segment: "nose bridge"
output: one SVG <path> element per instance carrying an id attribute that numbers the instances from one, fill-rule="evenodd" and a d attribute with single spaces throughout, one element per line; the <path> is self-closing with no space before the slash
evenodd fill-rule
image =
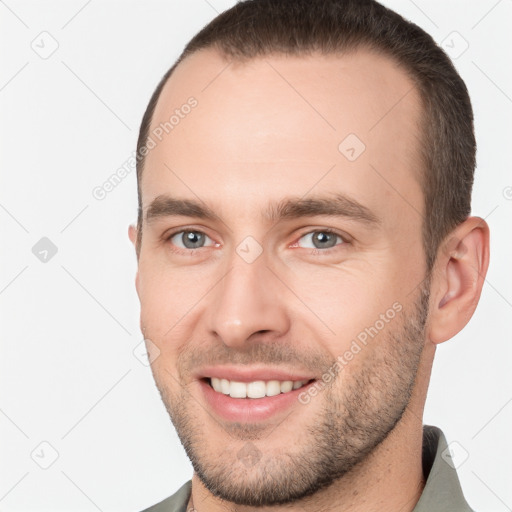
<path id="1" fill-rule="evenodd" d="M 254 248 L 249 241 L 240 243 L 230 259 L 228 270 L 213 291 L 209 316 L 209 330 L 217 335 L 226 345 L 242 347 L 251 335 L 260 331 L 271 331 L 276 335 L 282 335 L 289 327 L 285 305 L 279 301 L 279 295 L 276 285 L 276 278 L 267 265 L 265 254 L 260 254 L 254 259 L 247 257 Z"/>

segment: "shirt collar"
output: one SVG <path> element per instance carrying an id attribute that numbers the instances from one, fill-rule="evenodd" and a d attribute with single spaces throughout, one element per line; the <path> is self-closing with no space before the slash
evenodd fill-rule
<path id="1" fill-rule="evenodd" d="M 412 512 L 473 512 L 464 498 L 451 454 L 445 437 L 442 431 L 434 426 L 425 425 L 423 429 L 423 451 L 422 456 L 423 470 L 426 481 L 424 489 L 418 502 Z"/>

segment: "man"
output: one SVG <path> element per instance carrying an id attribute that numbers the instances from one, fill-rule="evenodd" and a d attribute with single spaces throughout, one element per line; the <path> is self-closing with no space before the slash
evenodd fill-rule
<path id="1" fill-rule="evenodd" d="M 138 145 L 139 219 L 128 231 L 138 258 L 136 285 L 141 304 L 141 329 L 152 357 L 152 371 L 163 401 L 194 468 L 193 477 L 176 494 L 146 510 L 153 511 L 313 511 L 469 511 L 454 469 L 445 460 L 446 439 L 438 428 L 423 426 L 422 415 L 436 346 L 459 332 L 471 317 L 479 299 L 489 260 L 489 229 L 483 219 L 469 216 L 475 157 L 472 112 L 466 87 L 447 57 L 424 31 L 372 0 L 256 0 L 241 2 L 219 16 L 194 37 L 157 87 L 142 122 Z"/>

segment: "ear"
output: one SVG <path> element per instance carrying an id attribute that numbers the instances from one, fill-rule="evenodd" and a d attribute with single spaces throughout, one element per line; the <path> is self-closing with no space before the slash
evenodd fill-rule
<path id="1" fill-rule="evenodd" d="M 128 231 L 128 235 L 131 242 L 135 248 L 136 250 L 137 244 L 137 228 L 133 225 L 129 225 Z M 137 292 L 140 298 L 139 289 L 139 272 L 137 268 L 137 270 L 135 280 L 135 284 Z"/>
<path id="2" fill-rule="evenodd" d="M 479 300 L 487 271 L 489 262 L 489 228 L 486 222 L 478 217 L 470 217 L 448 235 L 439 249 L 434 269 L 433 276 L 428 336 L 432 343 L 437 344 L 452 338 L 468 323 L 474 312 Z"/>
<path id="3" fill-rule="evenodd" d="M 134 246 L 135 247 L 136 247 L 137 231 L 137 230 L 136 226 L 132 224 L 133 225 L 129 225 L 128 231 L 128 235 L 130 240 Z"/>

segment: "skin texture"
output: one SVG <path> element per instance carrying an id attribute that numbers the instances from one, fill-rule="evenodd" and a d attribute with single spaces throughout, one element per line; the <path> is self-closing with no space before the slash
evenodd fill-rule
<path id="1" fill-rule="evenodd" d="M 241 63 L 227 62 L 213 50 L 203 50 L 183 60 L 164 88 L 154 115 L 152 129 L 164 122 L 193 95 L 198 104 L 147 156 L 141 185 L 144 216 L 136 285 L 141 304 L 141 331 L 160 351 L 151 368 L 163 400 L 194 467 L 192 495 L 196 511 L 258 511 L 413 510 L 424 484 L 421 466 L 422 414 L 436 345 L 457 333 L 468 321 L 477 305 L 488 262 L 488 228 L 483 220 L 473 216 L 459 226 L 440 249 L 431 278 L 427 279 L 421 232 L 424 213 L 419 164 L 421 100 L 408 77 L 389 59 L 364 51 L 338 56 L 287 57 L 276 55 Z M 337 374 L 336 378 L 306 405 L 299 403 L 263 422 L 230 423 L 216 416 L 202 398 L 196 372 L 204 363 L 305 372 L 319 379 L 362 331 L 375 323 L 396 303 L 400 310 Z M 342 194 L 370 209 L 377 222 L 370 223 L 351 218 L 322 215 L 271 221 L 263 215 L 271 202 L 332 196 Z M 175 215 L 146 220 L 146 209 L 161 194 L 198 201 L 215 212 L 217 220 Z M 367 147 L 355 161 L 348 160 L 337 147 L 350 134 L 355 134 Z M 178 232 L 186 229 L 206 234 L 204 247 L 187 250 Z M 262 252 L 251 264 L 242 258 L 236 248 L 250 236 Z M 333 229 L 336 246 L 316 248 L 310 234 Z M 258 454 L 254 465 L 245 464 L 239 455 L 249 448 Z M 135 243 L 137 231 L 130 225 L 129 238 Z"/>

